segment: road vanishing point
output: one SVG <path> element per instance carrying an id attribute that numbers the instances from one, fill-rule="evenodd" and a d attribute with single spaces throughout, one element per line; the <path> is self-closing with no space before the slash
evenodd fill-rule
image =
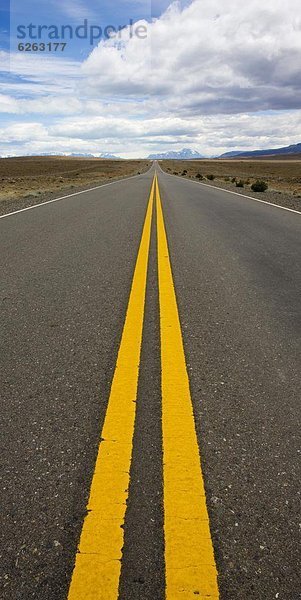
<path id="1" fill-rule="evenodd" d="M 301 600 L 301 301 L 301 213 L 164 173 L 156 162 L 147 173 L 12 213 L 0 218 L 1 276 L 1 461 L 0 600 L 273 600 Z"/>

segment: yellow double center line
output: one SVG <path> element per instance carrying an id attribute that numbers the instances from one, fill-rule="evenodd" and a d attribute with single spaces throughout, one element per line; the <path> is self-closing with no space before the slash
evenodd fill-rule
<path id="1" fill-rule="evenodd" d="M 166 586 L 166 600 L 173 600 L 191 598 L 218 598 L 217 575 L 215 564 L 198 446 L 181 330 L 161 203 L 158 181 L 156 180 L 159 291 L 161 346 L 162 384 L 162 415 L 163 437 L 164 515 Z"/>
<path id="2" fill-rule="evenodd" d="M 87 508 L 88 512 L 84 522 L 74 569 L 68 600 L 117 600 L 123 544 L 123 530 L 128 492 L 133 440 L 143 323 L 148 262 L 155 183 L 153 182 L 141 241 L 136 264 L 125 322 L 104 423 L 100 445 Z"/>
<path id="3" fill-rule="evenodd" d="M 166 600 L 197 598 L 218 599 L 217 575 L 214 558 L 197 440 L 180 324 L 172 274 L 157 176 L 155 176 L 152 185 L 119 352 L 114 375 L 87 509 L 88 513 L 84 522 L 69 593 L 68 600 L 117 600 L 123 547 L 123 526 L 125 518 L 132 450 L 144 313 L 146 286 L 153 206 L 156 197 L 161 347 L 162 381 L 162 403 L 165 559 L 166 583 Z"/>

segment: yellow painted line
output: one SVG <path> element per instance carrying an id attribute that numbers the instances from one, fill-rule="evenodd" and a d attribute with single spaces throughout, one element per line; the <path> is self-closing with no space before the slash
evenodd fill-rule
<path id="1" fill-rule="evenodd" d="M 83 525 L 75 566 L 67 600 L 117 600 L 121 565 L 122 551 L 124 540 L 123 530 L 128 492 L 136 408 L 137 389 L 142 337 L 148 262 L 155 183 L 154 178 L 152 186 L 142 236 L 133 278 L 131 292 L 106 414 L 87 508 L 88 512 Z"/>
<path id="2" fill-rule="evenodd" d="M 197 439 L 180 323 L 174 286 L 158 182 L 156 177 L 156 193 L 160 316 L 162 387 L 163 466 L 164 493 L 164 526 L 165 546 L 166 600 L 207 599 L 219 598 L 217 574 L 211 537 L 199 451 Z"/>

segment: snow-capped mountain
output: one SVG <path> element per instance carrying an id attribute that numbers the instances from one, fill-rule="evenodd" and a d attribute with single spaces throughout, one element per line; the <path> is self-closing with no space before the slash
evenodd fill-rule
<path id="1" fill-rule="evenodd" d="M 150 160 L 173 159 L 178 160 L 176 159 L 183 160 L 190 160 L 204 158 L 204 156 L 197 152 L 197 151 L 186 148 L 183 149 L 179 151 L 169 151 L 165 153 L 158 153 L 149 155 L 148 158 Z"/>
<path id="2" fill-rule="evenodd" d="M 95 155 L 96 154 L 85 154 L 77 153 L 73 153 L 68 156 L 76 157 L 89 158 L 93 158 L 112 159 L 120 159 L 119 157 L 109 153 L 103 153 Z"/>

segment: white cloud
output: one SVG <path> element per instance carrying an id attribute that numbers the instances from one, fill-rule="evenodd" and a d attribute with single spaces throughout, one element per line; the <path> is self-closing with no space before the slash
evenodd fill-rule
<path id="1" fill-rule="evenodd" d="M 16 99 L 6 94 L 0 94 L 0 113 L 11 113 L 16 114 L 20 112 L 19 105 Z"/>
<path id="2" fill-rule="evenodd" d="M 266 0 L 264 4 L 260 0 L 244 3 L 239 0 L 196 0 L 182 11 L 178 3 L 174 3 L 162 17 L 148 26 L 148 37 L 145 41 L 135 37 L 125 41 L 122 53 L 114 45 L 114 41 L 102 41 L 93 51 L 81 68 L 88 81 L 88 90 L 92 94 L 140 95 L 161 96 L 169 106 L 190 112 L 211 113 L 232 113 L 247 110 L 259 110 L 300 107 L 301 66 L 301 21 L 296 16 L 299 12 L 299 0 L 289 0 L 287 4 L 279 0 Z"/>
<path id="3" fill-rule="evenodd" d="M 33 54 L 27 54 L 22 52 L 10 53 L 10 73 L 19 79 L 13 84 L 7 84 L 20 92 L 30 90 L 35 97 L 46 92 L 61 95 L 67 92 L 73 93 L 76 83 L 81 77 L 79 73 L 81 64 L 79 61 L 68 59 L 62 57 L 58 58 L 54 55 Z"/>
<path id="4" fill-rule="evenodd" d="M 0 129 L 0 139 L 7 144 L 8 143 L 25 142 L 29 140 L 41 140 L 48 136 L 47 129 L 40 123 L 33 122 L 31 123 L 13 123 L 6 127 Z"/>
<path id="5" fill-rule="evenodd" d="M 0 154 L 7 154 L 8 144 L 11 153 L 59 151 L 66 152 L 92 152 L 113 151 L 124 156 L 146 155 L 157 149 L 180 148 L 185 145 L 211 155 L 231 149 L 275 147 L 301 141 L 299 136 L 301 121 L 301 19 L 299 15 L 299 0 L 288 0 L 285 5 L 281 0 L 252 0 L 248 3 L 235 0 L 196 0 L 183 9 L 175 2 L 161 18 L 148 25 L 148 38 L 144 40 L 125 34 L 121 50 L 115 47 L 114 40 L 100 43 L 84 63 L 62 57 L 15 54 L 11 56 L 11 81 L 0 85 L 0 110 L 9 120 L 1 132 Z M 18 115 L 18 123 L 14 123 L 12 115 Z"/>
<path id="6" fill-rule="evenodd" d="M 217 155 L 229 149 L 249 149 L 270 147 L 272 138 L 274 146 L 283 146 L 289 143 L 296 143 L 300 141 L 301 111 L 273 114 L 213 115 L 184 119 L 173 117 L 162 119 L 151 118 L 138 121 L 120 116 L 97 117 L 91 121 L 90 117 L 60 119 L 54 125 L 44 126 L 37 122 L 10 124 L 0 130 L 0 154 L 20 154 L 20 148 L 24 153 L 53 151 L 70 152 L 86 152 L 97 153 L 107 151 L 113 151 L 123 156 L 144 156 L 159 148 L 165 150 L 171 148 L 180 149 L 185 145 L 209 154 Z"/>

